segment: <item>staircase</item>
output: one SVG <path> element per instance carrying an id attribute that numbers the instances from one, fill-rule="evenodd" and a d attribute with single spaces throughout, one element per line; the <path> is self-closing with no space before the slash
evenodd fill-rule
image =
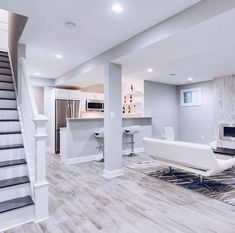
<path id="1" fill-rule="evenodd" d="M 32 196 L 27 164 L 25 157 L 25 152 L 22 139 L 21 128 L 18 114 L 15 90 L 12 75 L 8 54 L 5 52 L 0 51 L 0 231 L 6 229 L 28 222 L 33 221 L 34 217 L 34 203 L 31 197 Z"/>

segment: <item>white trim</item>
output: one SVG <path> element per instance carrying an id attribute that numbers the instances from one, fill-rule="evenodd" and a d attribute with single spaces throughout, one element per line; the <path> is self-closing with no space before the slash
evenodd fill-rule
<path id="1" fill-rule="evenodd" d="M 39 182 L 33 181 L 32 183 L 35 188 L 46 186 L 50 185 L 49 184 L 46 180 L 45 181 Z"/>
<path id="2" fill-rule="evenodd" d="M 188 106 L 200 106 L 201 104 L 201 88 L 191 88 L 189 89 L 182 89 L 180 92 L 181 106 L 185 107 Z M 198 92 L 198 102 L 185 103 L 184 100 L 184 93 L 188 93 L 186 92 Z"/>
<path id="3" fill-rule="evenodd" d="M 67 159 L 66 158 L 65 163 L 70 165 L 71 164 L 83 163 L 88 162 L 99 160 L 100 160 L 104 157 L 103 156 L 102 154 L 97 154 L 95 155 L 84 156 L 80 157 Z"/>
<path id="4" fill-rule="evenodd" d="M 47 217 L 39 220 L 35 220 L 33 221 L 36 225 L 36 223 L 40 223 L 40 222 L 48 220 L 50 217 L 50 216 Z"/>
<path id="5" fill-rule="evenodd" d="M 69 158 L 65 159 L 65 161 L 61 161 L 69 165 L 72 164 L 76 164 L 88 162 L 100 160 L 103 158 L 103 154 L 95 154 L 97 155 L 80 156 L 81 157 Z M 144 148 L 145 147 L 134 148 L 134 153 L 140 153 L 145 151 Z M 128 154 L 132 151 L 130 150 L 132 149 L 122 150 L 123 155 Z"/>
<path id="6" fill-rule="evenodd" d="M 49 146 L 49 147 L 46 148 L 46 152 L 53 152 L 54 154 L 54 148 Z"/>
<path id="7" fill-rule="evenodd" d="M 36 138 L 40 138 L 44 139 L 49 135 L 45 134 L 35 134 L 34 137 Z"/>
<path id="8" fill-rule="evenodd" d="M 124 171 L 122 167 L 121 169 L 111 170 L 104 169 L 103 174 L 104 177 L 108 179 L 111 179 L 117 177 L 122 176 L 124 175 Z"/>
<path id="9" fill-rule="evenodd" d="M 34 222 L 33 216 L 32 219 L 24 221 L 25 222 L 18 223 L 10 226 L 3 229 L 0 229 L 1 233 L 2 232 L 18 227 L 21 226 L 25 224 Z"/>

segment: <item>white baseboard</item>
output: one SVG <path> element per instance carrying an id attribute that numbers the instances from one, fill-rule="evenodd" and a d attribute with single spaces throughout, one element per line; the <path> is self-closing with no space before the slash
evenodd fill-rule
<path id="1" fill-rule="evenodd" d="M 110 179 L 121 176 L 125 175 L 124 174 L 124 172 L 122 168 L 121 169 L 111 170 L 104 169 L 103 174 L 104 177 Z"/>
<path id="2" fill-rule="evenodd" d="M 71 164 L 75 164 L 89 162 L 93 161 L 100 160 L 103 158 L 103 154 L 95 154 L 97 155 L 93 155 L 80 157 L 68 159 L 65 160 L 65 163 L 70 165 Z"/>
<path id="3" fill-rule="evenodd" d="M 25 221 L 20 223 L 14 224 L 10 226 L 3 229 L 0 229 L 0 232 L 2 232 L 13 229 L 14 228 L 15 228 L 28 223 L 34 223 L 34 219 L 33 218 L 29 220 L 27 220 Z"/>
<path id="4" fill-rule="evenodd" d="M 88 162 L 100 160 L 103 158 L 103 154 L 97 154 L 95 155 L 84 156 L 80 157 L 72 158 L 68 159 L 70 158 L 65 159 L 65 161 L 61 161 L 67 164 L 75 164 Z M 134 148 L 134 153 L 139 153 L 144 152 L 144 147 Z M 129 149 L 125 150 L 123 150 L 122 154 L 127 154 L 131 153 L 131 150 Z"/>

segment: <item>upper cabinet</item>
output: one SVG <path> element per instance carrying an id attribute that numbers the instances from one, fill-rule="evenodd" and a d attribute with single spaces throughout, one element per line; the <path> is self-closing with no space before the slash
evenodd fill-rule
<path id="1" fill-rule="evenodd" d="M 57 99 L 61 99 L 76 100 L 80 100 L 81 96 L 81 94 L 82 92 L 77 90 L 73 90 L 61 89 L 56 89 L 55 92 L 55 98 Z"/>

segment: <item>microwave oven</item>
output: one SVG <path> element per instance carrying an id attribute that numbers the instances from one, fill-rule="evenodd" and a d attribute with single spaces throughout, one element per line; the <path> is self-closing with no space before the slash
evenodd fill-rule
<path id="1" fill-rule="evenodd" d="M 89 111 L 104 111 L 104 101 L 102 100 L 87 100 L 86 103 L 86 110 Z"/>

